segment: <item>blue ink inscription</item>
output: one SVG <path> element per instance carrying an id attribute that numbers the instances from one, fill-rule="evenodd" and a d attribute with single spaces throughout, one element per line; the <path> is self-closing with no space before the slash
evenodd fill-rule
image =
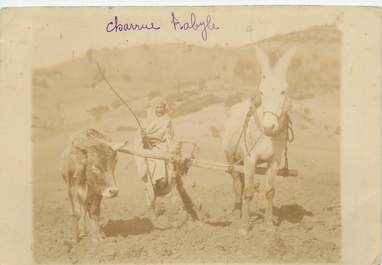
<path id="1" fill-rule="evenodd" d="M 178 31 L 198 31 L 201 33 L 201 37 L 203 41 L 207 41 L 209 31 L 215 31 L 221 29 L 212 21 L 212 17 L 208 14 L 204 20 L 198 20 L 194 12 L 190 13 L 188 20 L 184 21 L 179 20 L 176 16 L 175 12 L 171 12 L 171 23 L 173 30 Z M 142 23 L 137 23 L 133 22 L 125 23 L 119 22 L 118 16 L 115 16 L 114 19 L 107 23 L 106 28 L 106 32 L 115 32 L 138 31 L 157 31 L 161 29 L 160 25 L 154 22 Z"/>
<path id="2" fill-rule="evenodd" d="M 201 21 L 199 22 L 197 21 L 195 13 L 192 12 L 190 16 L 189 21 L 183 22 L 179 21 L 176 17 L 174 12 L 171 12 L 171 23 L 173 26 L 174 30 L 185 30 L 183 31 L 191 30 L 198 31 L 196 30 L 201 30 L 201 36 L 204 41 L 206 41 L 208 37 L 208 30 L 219 30 L 219 27 L 214 24 L 210 15 L 207 15 L 205 21 Z"/>
<path id="3" fill-rule="evenodd" d="M 119 17 L 115 16 L 114 21 L 110 21 L 107 25 L 106 27 L 106 31 L 108 32 L 133 31 L 152 30 L 159 30 L 160 26 L 155 24 L 154 22 L 144 23 L 119 23 L 118 18 Z"/>

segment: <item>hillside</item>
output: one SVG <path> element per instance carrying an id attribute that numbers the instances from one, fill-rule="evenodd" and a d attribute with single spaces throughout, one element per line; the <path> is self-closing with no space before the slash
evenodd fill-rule
<path id="1" fill-rule="evenodd" d="M 340 71 L 340 33 L 335 25 L 314 26 L 305 30 L 277 36 L 240 47 L 214 47 L 206 48 L 184 44 L 176 44 L 146 45 L 128 48 L 112 48 L 100 50 L 89 50 L 84 56 L 52 67 L 35 69 L 33 73 L 33 125 L 35 129 L 48 130 L 75 127 L 85 121 L 99 120 L 108 115 L 128 115 L 102 79 L 97 67 L 97 62 L 101 65 L 109 80 L 113 85 L 138 113 L 143 114 L 142 106 L 146 106 L 149 98 L 161 94 L 169 99 L 173 106 L 175 116 L 182 115 L 199 109 L 204 106 L 230 99 L 236 101 L 249 94 L 257 87 L 260 73 L 255 56 L 255 46 L 262 46 L 270 55 L 272 60 L 276 60 L 288 47 L 297 46 L 297 51 L 288 75 L 291 96 L 296 99 L 308 98 L 339 89 Z M 202 102 L 196 109 L 189 106 L 191 102 Z"/>

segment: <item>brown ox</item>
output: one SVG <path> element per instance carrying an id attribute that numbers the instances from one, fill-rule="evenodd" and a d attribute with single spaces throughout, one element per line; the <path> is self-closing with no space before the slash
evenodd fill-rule
<path id="1" fill-rule="evenodd" d="M 103 198 L 112 198 L 117 196 L 119 191 L 116 185 L 114 172 L 117 160 L 117 152 L 105 141 L 106 137 L 94 130 L 90 129 L 79 133 L 74 136 L 71 143 L 65 150 L 61 159 L 60 172 L 63 178 L 68 185 L 68 193 L 71 204 L 73 217 L 74 237 L 74 241 L 77 242 L 89 231 L 93 240 L 97 241 L 103 239 L 103 233 L 99 226 L 100 212 L 100 205 Z M 90 230 L 87 231 L 86 220 L 87 214 L 89 217 Z"/>

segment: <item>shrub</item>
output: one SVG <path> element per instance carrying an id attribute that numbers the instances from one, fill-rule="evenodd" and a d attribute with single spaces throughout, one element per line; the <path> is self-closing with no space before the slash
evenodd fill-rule
<path id="1" fill-rule="evenodd" d="M 88 109 L 87 111 L 94 119 L 99 120 L 101 115 L 105 113 L 110 111 L 109 107 L 102 105 Z"/>
<path id="2" fill-rule="evenodd" d="M 196 112 L 210 105 L 218 103 L 222 101 L 221 98 L 218 97 L 212 94 L 208 94 L 203 96 L 193 98 L 192 101 L 187 101 L 177 106 L 173 111 L 172 116 L 175 117 L 182 116 L 191 113 Z"/>

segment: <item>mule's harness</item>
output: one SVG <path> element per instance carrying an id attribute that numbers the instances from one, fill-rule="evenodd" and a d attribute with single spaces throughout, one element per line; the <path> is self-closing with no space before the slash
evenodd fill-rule
<path id="1" fill-rule="evenodd" d="M 288 141 L 289 143 L 293 142 L 294 138 L 294 132 L 292 126 L 292 122 L 288 115 L 287 131 L 287 139 L 284 152 L 284 168 L 286 168 L 285 174 L 284 177 L 286 177 L 288 173 L 287 174 L 288 170 Z"/>
<path id="2" fill-rule="evenodd" d="M 264 135 L 262 128 L 258 121 L 256 116 L 254 116 L 257 126 L 261 132 L 260 136 L 256 140 L 253 146 L 249 150 L 247 142 L 247 135 L 246 137 L 249 121 L 252 115 L 256 115 L 257 106 L 254 103 L 254 98 L 251 98 L 251 103 L 245 119 L 242 126 L 241 132 L 239 136 L 235 145 L 234 152 L 231 158 L 234 160 L 242 137 L 243 138 L 245 151 L 247 156 L 250 156 L 250 152 L 255 148 L 259 141 Z M 284 168 L 288 169 L 288 142 L 292 142 L 294 139 L 294 134 L 292 126 L 292 122 L 287 112 L 279 116 L 275 113 L 271 111 L 264 111 L 263 114 L 268 113 L 272 115 L 276 118 L 279 123 L 282 121 L 282 117 L 288 121 L 286 126 L 287 130 L 287 140 L 286 145 L 284 151 L 284 158 L 285 156 L 284 164 Z M 234 166 L 240 163 L 244 159 L 242 158 L 230 165 L 228 171 L 232 171 Z M 285 128 L 283 125 L 272 137 L 277 135 L 282 132 Z M 252 106 L 255 106 L 255 114 L 252 110 Z M 286 170 L 285 173 L 286 175 L 288 170 Z"/>

